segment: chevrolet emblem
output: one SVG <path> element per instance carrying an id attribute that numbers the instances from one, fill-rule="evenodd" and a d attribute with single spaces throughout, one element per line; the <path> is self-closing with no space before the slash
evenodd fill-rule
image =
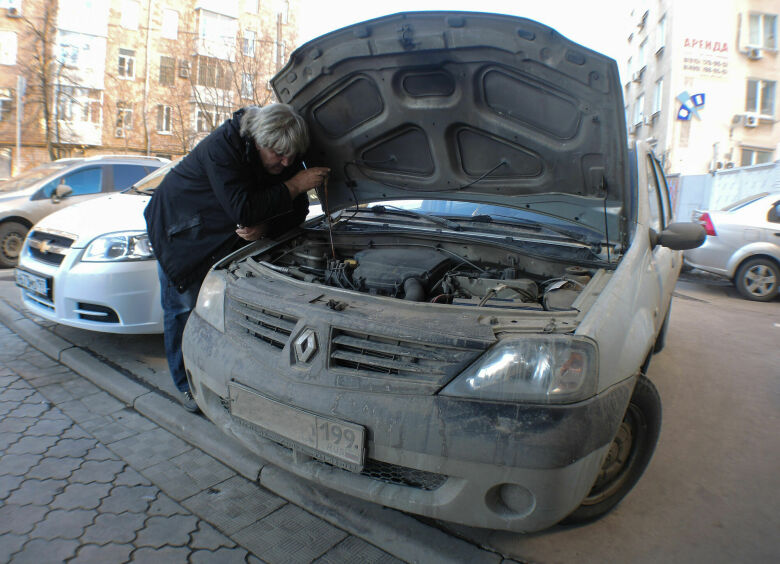
<path id="1" fill-rule="evenodd" d="M 41 254 L 45 254 L 50 251 L 53 242 L 49 240 L 42 240 L 44 241 L 40 241 L 38 245 L 38 249 Z"/>

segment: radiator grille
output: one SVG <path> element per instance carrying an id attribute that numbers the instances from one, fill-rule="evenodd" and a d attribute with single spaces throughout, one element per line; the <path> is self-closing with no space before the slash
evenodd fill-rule
<path id="1" fill-rule="evenodd" d="M 234 328 L 241 333 L 245 333 L 255 338 L 265 342 L 279 349 L 283 349 L 289 339 L 290 335 L 298 320 L 291 316 L 278 313 L 267 309 L 253 306 L 234 298 L 229 299 L 230 319 Z"/>
<path id="2" fill-rule="evenodd" d="M 29 251 L 33 257 L 42 262 L 54 265 L 60 265 L 64 259 L 75 240 L 71 238 L 58 234 L 49 233 L 44 231 L 34 230 L 28 236 L 28 245 Z"/>
<path id="3" fill-rule="evenodd" d="M 402 377 L 415 381 L 438 382 L 444 377 L 453 375 L 482 351 L 480 350 L 451 348 L 440 347 L 421 343 L 391 339 L 386 337 L 342 331 L 334 331 L 331 342 L 330 362 L 331 366 L 354 371 Z"/>

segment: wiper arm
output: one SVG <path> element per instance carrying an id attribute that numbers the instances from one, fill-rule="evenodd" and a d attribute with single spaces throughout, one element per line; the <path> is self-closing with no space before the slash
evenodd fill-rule
<path id="1" fill-rule="evenodd" d="M 461 226 L 457 223 L 441 217 L 424 214 L 390 205 L 374 205 L 366 210 L 375 213 L 373 214 L 380 215 L 386 213 L 416 218 L 426 220 L 453 230 L 460 230 Z"/>
<path id="2" fill-rule="evenodd" d="M 552 232 L 581 241 L 589 242 L 600 241 L 600 235 L 593 231 L 594 239 L 574 229 L 568 229 L 564 227 L 555 226 L 540 222 L 530 221 L 520 219 L 509 216 L 495 215 L 497 216 L 483 215 L 479 215 L 469 218 L 473 221 L 485 223 L 494 223 L 498 217 L 500 222 L 533 230 L 538 232 L 544 230 Z"/>
<path id="3" fill-rule="evenodd" d="M 123 193 L 132 192 L 143 195 L 150 195 L 149 193 L 144 191 L 140 190 L 134 186 L 131 186 L 121 192 Z"/>

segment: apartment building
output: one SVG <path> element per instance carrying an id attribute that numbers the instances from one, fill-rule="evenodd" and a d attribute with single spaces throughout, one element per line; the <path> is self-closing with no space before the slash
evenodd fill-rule
<path id="1" fill-rule="evenodd" d="M 249 104 L 267 105 L 273 98 L 268 81 L 283 64 L 298 40 L 294 0 L 0 0 L 0 179 L 54 158 L 103 154 L 147 154 L 177 159 L 236 109 Z"/>
<path id="2" fill-rule="evenodd" d="M 777 89 L 780 76 L 780 59 L 777 34 L 780 0 L 715 0 L 706 3 L 677 0 L 642 0 L 633 4 L 632 27 L 627 37 L 630 52 L 623 70 L 626 119 L 631 139 L 644 139 L 653 145 L 667 172 L 685 175 L 704 174 L 723 169 L 772 162 L 780 159 Z"/>

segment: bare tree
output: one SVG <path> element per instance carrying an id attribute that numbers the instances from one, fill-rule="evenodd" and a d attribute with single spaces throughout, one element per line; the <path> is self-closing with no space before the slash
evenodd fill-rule
<path id="1" fill-rule="evenodd" d="M 30 57 L 23 57 L 19 65 L 28 85 L 26 94 L 25 107 L 31 110 L 25 124 L 25 133 L 28 135 L 36 133 L 32 130 L 39 122 L 43 123 L 45 144 L 51 160 L 60 158 L 59 135 L 56 113 L 57 94 L 55 86 L 63 73 L 63 64 L 55 56 L 57 5 L 56 0 L 43 0 L 40 16 L 33 19 L 23 16 L 25 31 L 21 42 L 29 53 Z"/>

